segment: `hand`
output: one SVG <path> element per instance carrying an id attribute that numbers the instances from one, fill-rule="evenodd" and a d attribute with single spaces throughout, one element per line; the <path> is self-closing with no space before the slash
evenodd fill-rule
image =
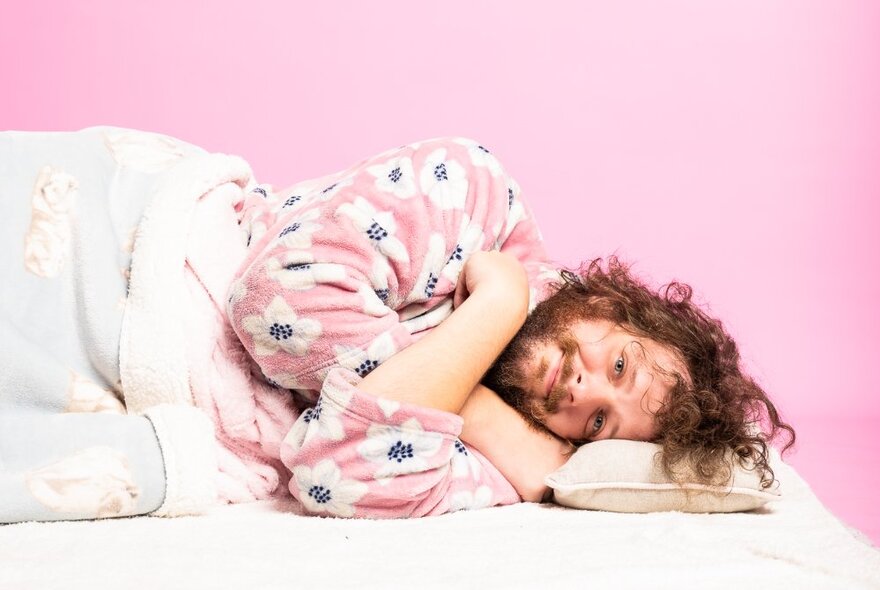
<path id="1" fill-rule="evenodd" d="M 524 268 L 517 258 L 510 254 L 496 251 L 479 251 L 472 254 L 466 262 L 459 277 L 454 294 L 453 302 L 454 308 L 458 308 L 469 296 L 479 290 L 494 289 L 499 297 L 515 300 L 519 300 L 528 306 L 529 290 L 527 274 Z"/>
<path id="2" fill-rule="evenodd" d="M 471 256 L 463 268 L 453 301 L 460 304 L 448 317 L 419 340 L 395 354 L 366 375 L 359 384 L 359 388 L 375 395 L 391 399 L 457 413 L 491 365 L 522 326 L 528 312 L 528 282 L 525 270 L 515 257 L 497 252 L 480 252 Z M 412 375 L 419 375 L 419 385 L 413 388 Z"/>

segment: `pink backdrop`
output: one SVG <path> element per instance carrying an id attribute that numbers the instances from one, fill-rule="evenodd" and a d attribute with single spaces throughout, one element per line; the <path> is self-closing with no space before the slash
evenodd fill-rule
<path id="1" fill-rule="evenodd" d="M 0 21 L 0 129 L 69 130 L 103 123 L 160 131 L 212 149 L 244 155 L 262 180 L 280 185 L 336 170 L 372 153 L 412 140 L 450 134 L 472 136 L 493 149 L 529 195 L 552 254 L 563 264 L 615 251 L 639 262 L 637 268 L 653 280 L 686 279 L 739 338 L 748 363 L 799 432 L 799 448 L 790 459 L 834 512 L 880 542 L 880 473 L 878 469 L 880 398 L 877 335 L 880 330 L 880 172 L 880 4 L 871 1 L 609 2 L 349 2 L 133 2 L 101 1 L 64 2 L 9 2 Z"/>

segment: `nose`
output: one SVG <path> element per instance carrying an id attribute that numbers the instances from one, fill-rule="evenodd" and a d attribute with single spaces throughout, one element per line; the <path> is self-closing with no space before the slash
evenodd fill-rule
<path id="1" fill-rule="evenodd" d="M 574 372 L 569 380 L 566 384 L 566 390 L 569 395 L 568 402 L 576 406 L 583 405 L 589 403 L 602 404 L 606 404 L 614 397 L 615 393 L 613 385 L 603 376 L 595 376 L 584 370 Z"/>

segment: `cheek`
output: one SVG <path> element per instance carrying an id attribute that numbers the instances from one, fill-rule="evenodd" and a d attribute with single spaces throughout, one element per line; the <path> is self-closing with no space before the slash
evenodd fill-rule
<path id="1" fill-rule="evenodd" d="M 555 434 L 563 438 L 576 440 L 583 438 L 584 424 L 584 420 L 579 416 L 569 411 L 562 411 L 548 417 L 544 422 L 545 426 Z"/>
<path id="2" fill-rule="evenodd" d="M 653 416 L 644 414 L 633 421 L 634 427 L 630 437 L 629 438 L 640 441 L 649 441 L 656 438 L 658 431 L 658 427 Z"/>

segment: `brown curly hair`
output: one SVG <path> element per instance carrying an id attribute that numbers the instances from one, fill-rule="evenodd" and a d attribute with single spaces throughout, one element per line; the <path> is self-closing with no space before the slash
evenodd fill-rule
<path id="1" fill-rule="evenodd" d="M 633 276 L 628 265 L 611 255 L 605 265 L 601 257 L 581 266 L 577 271 L 561 270 L 563 280 L 553 297 L 568 300 L 582 310 L 582 318 L 608 320 L 636 336 L 645 337 L 668 347 L 678 355 L 688 372 L 688 378 L 673 372 L 675 384 L 667 399 L 655 415 L 659 434 L 654 441 L 662 446 L 660 457 L 662 469 L 674 481 L 682 481 L 689 470 L 704 483 L 720 483 L 728 481 L 732 472 L 729 458 L 732 454 L 744 468 L 756 469 L 764 488 L 771 486 L 775 477 L 769 464 L 768 445 L 783 430 L 789 438 L 783 452 L 794 446 L 795 430 L 782 420 L 776 408 L 762 388 L 743 371 L 738 347 L 720 321 L 711 317 L 692 300 L 693 291 L 689 285 L 674 281 L 654 291 Z"/>

